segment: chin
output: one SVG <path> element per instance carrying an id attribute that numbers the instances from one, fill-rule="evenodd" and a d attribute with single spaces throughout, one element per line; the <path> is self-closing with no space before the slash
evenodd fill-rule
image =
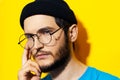
<path id="1" fill-rule="evenodd" d="M 42 72 L 49 72 L 53 70 L 53 64 L 55 63 L 51 63 L 47 64 L 40 64 L 40 68 Z"/>

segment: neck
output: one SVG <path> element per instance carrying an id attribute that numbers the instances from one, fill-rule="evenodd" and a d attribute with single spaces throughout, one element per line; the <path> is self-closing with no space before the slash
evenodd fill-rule
<path id="1" fill-rule="evenodd" d="M 68 63 L 65 64 L 58 68 L 53 71 L 50 72 L 52 79 L 53 80 L 67 80 L 65 79 L 72 80 L 76 80 L 82 76 L 82 75 L 85 71 L 87 67 L 79 61 L 72 55 L 72 56 L 68 62 Z"/>

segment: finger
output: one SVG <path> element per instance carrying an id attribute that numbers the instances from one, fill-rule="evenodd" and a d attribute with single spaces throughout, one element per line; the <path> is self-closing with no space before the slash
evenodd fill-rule
<path id="1" fill-rule="evenodd" d="M 31 80 L 41 80 L 40 77 L 37 76 L 33 76 Z"/>
<path id="2" fill-rule="evenodd" d="M 18 75 L 19 79 L 20 80 L 25 80 L 29 78 L 29 79 L 33 77 L 34 76 L 40 77 L 41 72 L 40 74 L 34 67 L 30 66 L 27 68 L 25 68 L 20 70 Z M 35 73 L 33 75 L 31 72 L 31 71 Z"/>
<path id="3" fill-rule="evenodd" d="M 24 50 L 22 58 L 22 65 L 24 65 L 27 61 L 29 57 L 28 58 L 29 54 L 29 51 L 25 49 Z"/>
<path id="4" fill-rule="evenodd" d="M 27 75 L 29 77 L 28 73 L 29 74 L 36 75 L 36 76 L 40 76 L 40 73 L 38 69 L 36 69 L 36 67 L 31 65 L 30 66 L 23 68 L 22 71 L 24 74 L 25 77 Z"/>
<path id="5" fill-rule="evenodd" d="M 30 60 L 31 55 L 29 45 L 28 47 L 28 43 L 26 43 L 25 47 L 27 48 L 25 50 L 24 48 L 23 56 L 23 60 L 22 58 L 23 61 L 23 65 L 29 58 Z"/>
<path id="6" fill-rule="evenodd" d="M 35 62 L 29 59 L 30 60 L 26 60 L 28 61 L 23 65 L 21 70 L 19 72 L 19 76 L 20 80 L 25 80 L 27 78 L 31 78 L 31 80 L 34 78 L 32 77 L 36 77 L 34 76 L 39 77 L 41 76 L 41 72 L 38 64 Z M 36 80 L 37 80 L 37 79 L 36 78 Z"/>
<path id="7" fill-rule="evenodd" d="M 24 65 L 22 68 L 26 68 L 30 66 L 35 67 L 40 73 L 41 71 L 39 65 L 34 61 L 33 61 L 29 59 Z"/>

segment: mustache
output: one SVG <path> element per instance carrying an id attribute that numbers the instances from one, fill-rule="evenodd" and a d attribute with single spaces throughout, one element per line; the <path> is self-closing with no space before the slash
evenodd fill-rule
<path id="1" fill-rule="evenodd" d="M 51 51 L 46 51 L 39 49 L 34 53 L 34 55 L 32 56 L 36 57 L 36 56 L 44 54 L 50 55 L 54 56 L 53 55 Z"/>

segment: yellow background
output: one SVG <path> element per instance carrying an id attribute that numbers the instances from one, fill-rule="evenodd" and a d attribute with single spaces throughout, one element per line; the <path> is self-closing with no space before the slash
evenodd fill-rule
<path id="1" fill-rule="evenodd" d="M 77 52 L 79 55 L 80 56 L 77 55 L 81 61 L 88 65 L 95 67 L 103 71 L 108 72 L 112 74 L 120 77 L 120 1 L 118 0 L 66 0 L 70 6 L 74 11 L 79 21 L 80 30 L 79 31 L 79 37 L 76 43 L 77 43 L 77 48 L 75 49 L 79 51 Z M 21 66 L 21 58 L 23 50 L 17 43 L 18 43 L 19 36 L 23 33 L 22 29 L 20 28 L 19 21 L 19 16 L 22 9 L 25 4 L 32 1 L 33 0 L 0 0 L 0 80 L 17 80 L 17 73 Z"/>

